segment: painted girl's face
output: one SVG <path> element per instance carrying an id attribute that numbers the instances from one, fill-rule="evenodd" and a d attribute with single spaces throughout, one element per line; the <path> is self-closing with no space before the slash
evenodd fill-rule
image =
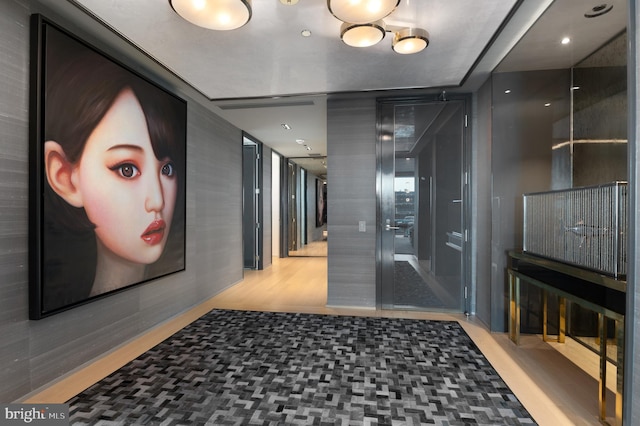
<path id="1" fill-rule="evenodd" d="M 81 194 L 83 206 L 90 221 L 96 226 L 95 231 L 98 240 L 114 255 L 134 263 L 149 264 L 158 260 L 164 248 L 173 216 L 177 192 L 177 179 L 175 167 L 170 158 L 157 159 L 152 148 L 143 111 L 133 92 L 127 88 L 118 95 L 111 107 L 87 140 L 80 162 L 77 166 L 75 180 Z"/>

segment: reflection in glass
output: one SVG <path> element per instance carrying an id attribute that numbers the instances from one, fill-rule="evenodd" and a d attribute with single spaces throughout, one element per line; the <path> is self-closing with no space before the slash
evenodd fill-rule
<path id="1" fill-rule="evenodd" d="M 397 309 L 444 310 L 462 311 L 464 306 L 462 271 L 462 189 L 461 180 L 463 165 L 464 114 L 463 101 L 401 103 L 390 108 L 389 123 L 383 123 L 384 128 L 392 126 L 394 138 L 381 139 L 381 144 L 388 144 L 388 148 L 382 148 L 382 180 L 389 179 L 388 186 L 383 181 L 382 186 L 393 190 L 383 194 L 383 216 L 388 222 L 383 231 L 382 243 L 383 263 L 382 283 L 383 305 Z M 382 116 L 387 117 L 386 111 Z"/>
<path id="2" fill-rule="evenodd" d="M 618 181 L 627 181 L 627 84 L 626 43 L 626 31 L 573 68 L 573 83 L 572 87 L 573 103 L 572 173 L 573 187 L 587 186 Z"/>

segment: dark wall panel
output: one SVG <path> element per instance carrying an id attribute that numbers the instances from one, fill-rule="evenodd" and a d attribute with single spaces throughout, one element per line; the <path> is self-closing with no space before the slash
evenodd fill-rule
<path id="1" fill-rule="evenodd" d="M 491 252 L 489 248 L 491 244 L 491 144 L 492 137 L 491 126 L 491 78 L 478 91 L 474 99 L 474 108 L 475 114 L 473 118 L 475 132 L 473 136 L 472 171 L 472 203 L 474 207 L 472 217 L 473 227 L 472 246 L 472 280 L 475 280 L 475 286 L 471 285 L 476 295 L 472 299 L 471 311 L 475 313 L 480 320 L 486 324 L 491 324 Z"/>
<path id="2" fill-rule="evenodd" d="M 523 210 L 522 196 L 526 193 L 550 190 L 552 179 L 552 147 L 568 134 L 568 127 L 570 70 L 499 73 L 492 76 L 492 170 L 492 234 L 491 257 L 492 273 L 491 330 L 503 332 L 506 328 L 506 320 L 508 296 L 506 277 L 508 249 L 522 249 Z M 549 106 L 544 105 L 553 100 Z"/>
<path id="3" fill-rule="evenodd" d="M 28 283 L 27 272 L 28 250 L 27 240 L 28 176 L 28 97 L 26 91 L 29 76 L 27 72 L 29 43 L 28 20 L 28 5 L 15 2 L 1 2 L 0 7 L 0 284 L 0 353 L 0 401 L 11 400 L 3 396 L 22 395 L 30 390 L 30 376 L 26 373 L 30 366 L 29 352 L 30 348 L 27 291 Z"/>
<path id="4" fill-rule="evenodd" d="M 241 131 L 206 109 L 207 102 L 142 55 L 134 56 L 135 62 L 128 63 L 132 48 L 110 33 L 82 14 L 78 14 L 83 21 L 68 23 L 70 28 L 94 28 L 96 33 L 77 35 L 101 42 L 97 47 L 117 53 L 124 50 L 130 53 L 117 56 L 130 65 L 188 101 L 187 152 L 188 156 L 186 270 L 135 287 L 122 292 L 38 321 L 28 320 L 28 165 L 29 17 L 31 13 L 47 13 L 36 1 L 11 0 L 0 2 L 0 334 L 0 401 L 8 402 L 17 400 L 52 381 L 214 295 L 242 278 L 241 223 Z M 55 17 L 49 16 L 64 27 L 67 23 Z"/>

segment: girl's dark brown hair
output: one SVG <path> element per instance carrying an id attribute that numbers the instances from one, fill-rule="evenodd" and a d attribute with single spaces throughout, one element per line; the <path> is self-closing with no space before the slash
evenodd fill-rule
<path id="1" fill-rule="evenodd" d="M 70 51 L 50 53 L 51 61 L 47 61 L 47 74 L 45 92 L 44 142 L 51 140 L 61 145 L 69 162 L 75 164 L 79 161 L 88 138 L 110 108 L 116 98 L 123 90 L 130 88 L 141 103 L 155 156 L 159 159 L 170 157 L 175 164 L 178 180 L 178 196 L 176 203 L 182 202 L 185 174 L 184 165 L 186 112 L 183 102 L 101 55 L 75 42 L 80 48 Z M 71 231 L 82 232 L 93 228 L 83 209 L 70 206 L 45 183 L 45 206 L 48 218 Z M 62 55 L 64 62 L 58 55 Z"/>

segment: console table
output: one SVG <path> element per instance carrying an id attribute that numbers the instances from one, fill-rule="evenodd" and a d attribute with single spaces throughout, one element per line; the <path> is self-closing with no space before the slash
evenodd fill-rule
<path id="1" fill-rule="evenodd" d="M 617 365 L 615 401 L 615 420 L 617 425 L 622 425 L 622 409 L 624 353 L 624 321 L 626 302 L 626 281 L 574 266 L 518 251 L 509 251 L 510 265 L 508 269 L 509 295 L 509 337 L 515 344 L 519 344 L 520 332 L 520 287 L 522 282 L 539 287 L 543 293 L 543 339 L 547 342 L 547 298 L 549 294 L 557 296 L 559 301 L 559 330 L 557 341 L 564 344 L 566 329 L 566 302 L 569 301 L 596 312 L 599 319 L 598 336 L 600 344 L 599 387 L 598 398 L 600 420 L 606 421 L 606 399 L 607 327 L 608 321 L 615 321 L 615 338 L 617 349 Z"/>

